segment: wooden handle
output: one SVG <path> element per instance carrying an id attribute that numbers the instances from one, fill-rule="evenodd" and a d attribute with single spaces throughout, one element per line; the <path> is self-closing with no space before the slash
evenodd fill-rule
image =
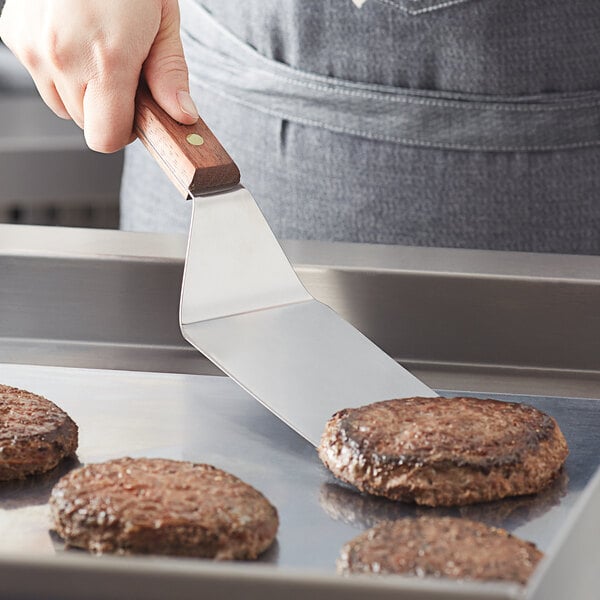
<path id="1" fill-rule="evenodd" d="M 173 120 L 154 100 L 145 84 L 140 84 L 137 94 L 134 127 L 140 139 L 172 181 L 184 196 L 205 194 L 230 189 L 239 183 L 240 174 L 236 165 L 207 126 L 201 119 L 193 126 L 183 125 Z"/>

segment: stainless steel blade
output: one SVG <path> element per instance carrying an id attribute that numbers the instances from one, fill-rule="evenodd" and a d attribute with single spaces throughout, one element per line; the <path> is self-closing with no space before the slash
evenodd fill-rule
<path id="1" fill-rule="evenodd" d="M 251 194 L 241 186 L 222 194 L 194 198 L 180 309 L 181 330 L 186 339 L 252 395 L 313 445 L 317 445 L 327 420 L 338 410 L 396 397 L 419 396 L 437 396 L 434 392 L 395 361 L 327 306 L 314 299 L 302 285 Z"/>

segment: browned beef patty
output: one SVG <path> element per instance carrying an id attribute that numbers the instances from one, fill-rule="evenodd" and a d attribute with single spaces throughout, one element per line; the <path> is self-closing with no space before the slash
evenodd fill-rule
<path id="1" fill-rule="evenodd" d="M 78 442 L 78 427 L 69 416 L 52 402 L 41 396 L 9 386 L 0 385 L 0 481 L 20 479 L 32 474 L 45 472 L 51 470 L 64 458 L 75 454 Z"/>
<path id="2" fill-rule="evenodd" d="M 392 499 L 432 506 L 462 505 L 499 499 L 509 496 L 535 493 L 546 487 L 558 474 L 568 454 L 567 443 L 555 420 L 529 405 L 464 397 L 454 398 L 426 398 L 416 397 L 379 402 L 355 409 L 340 410 L 327 422 L 318 450 L 321 460 L 336 476 L 363 491 Z"/>
<path id="3" fill-rule="evenodd" d="M 161 554 L 220 559 L 254 559 L 272 544 L 278 528 L 278 512 L 259 491 L 228 473 L 209 465 L 163 459 L 122 458 L 103 463 L 91 464 L 75 470 L 63 477 L 52 490 L 50 505 L 56 531 L 70 546 L 83 548 L 95 553 L 142 554 Z"/>
<path id="4" fill-rule="evenodd" d="M 422 517 L 415 519 L 382 522 L 353 539 L 343 547 L 338 564 L 338 571 L 345 574 L 360 573 L 403 574 L 423 577 L 428 576 L 489 581 L 498 580 L 525 583 L 543 555 L 534 544 L 522 540 L 501 529 L 490 527 L 478 522 L 452 517 Z"/>

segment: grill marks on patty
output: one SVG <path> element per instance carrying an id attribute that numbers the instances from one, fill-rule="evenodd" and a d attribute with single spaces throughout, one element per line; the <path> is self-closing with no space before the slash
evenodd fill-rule
<path id="1" fill-rule="evenodd" d="M 363 491 L 393 499 L 434 506 L 462 505 L 541 491 L 556 477 L 568 453 L 566 441 L 554 419 L 533 407 L 522 404 L 472 398 L 424 398 L 416 397 L 380 402 L 358 408 L 339 411 L 327 423 L 319 448 L 319 455 L 326 466 L 338 477 Z"/>
<path id="2" fill-rule="evenodd" d="M 26 476 L 51 470 L 64 458 L 75 454 L 78 442 L 78 428 L 71 418 L 62 410 L 48 399 L 24 390 L 0 384 L 0 481 L 25 478 Z"/>
<path id="3" fill-rule="evenodd" d="M 534 544 L 522 540 L 503 530 L 465 519 L 449 517 L 422 517 L 415 519 L 402 519 L 392 522 L 386 520 L 356 537 L 344 546 L 337 564 L 338 570 L 342 574 L 362 573 L 401 574 L 423 577 L 427 576 L 488 581 L 510 581 L 525 584 L 543 555 Z"/>
<path id="4" fill-rule="evenodd" d="M 50 505 L 56 530 L 68 545 L 83 548 L 95 553 L 144 554 L 163 554 L 221 559 L 255 559 L 273 543 L 278 527 L 277 511 L 260 492 L 236 477 L 211 465 L 164 459 L 141 459 L 124 458 L 78 468 L 62 478 L 52 491 Z"/>

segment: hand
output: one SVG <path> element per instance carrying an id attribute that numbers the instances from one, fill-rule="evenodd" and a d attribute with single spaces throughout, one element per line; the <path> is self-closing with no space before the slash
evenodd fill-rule
<path id="1" fill-rule="evenodd" d="M 87 146 L 100 152 L 115 152 L 136 137 L 132 134 L 135 94 L 142 72 L 157 103 L 176 121 L 186 124 L 193 124 L 199 116 L 189 93 L 188 73 L 179 33 L 179 6 L 177 0 L 7 0 L 0 18 L 0 37 L 30 72 L 43 99 L 54 112 L 62 118 L 72 119 L 84 130 Z"/>

